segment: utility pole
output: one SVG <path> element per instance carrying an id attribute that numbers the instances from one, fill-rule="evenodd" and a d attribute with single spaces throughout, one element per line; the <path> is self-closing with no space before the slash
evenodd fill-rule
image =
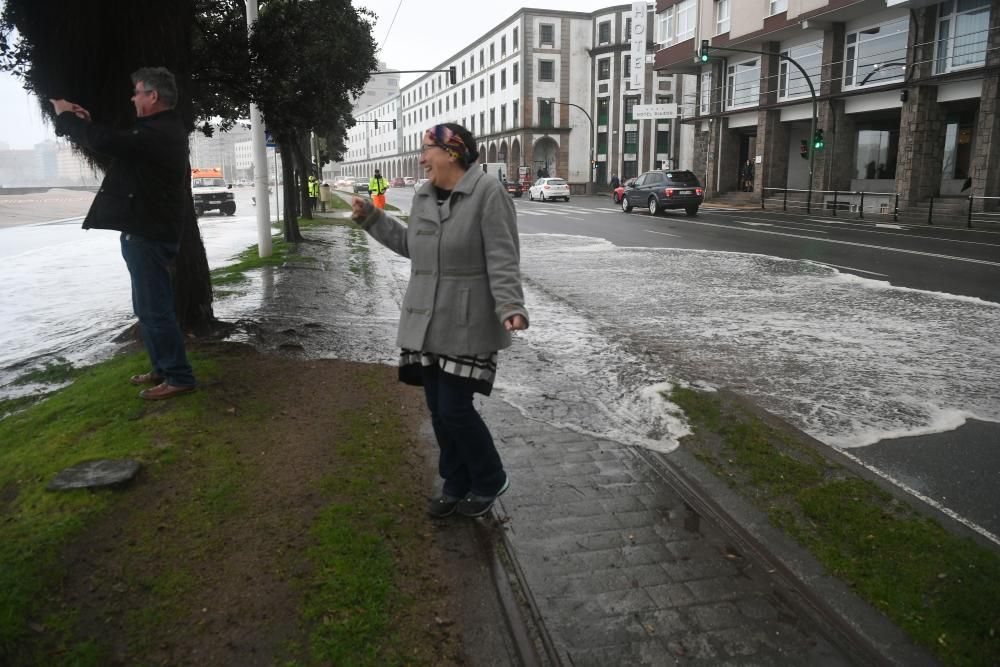
<path id="1" fill-rule="evenodd" d="M 269 257 L 272 253 L 272 242 L 269 209 L 269 195 L 268 170 L 264 132 L 262 117 L 259 110 L 255 104 L 250 103 L 250 116 L 253 158 L 253 173 L 255 188 L 258 240 L 258 252 L 260 258 Z M 252 31 L 258 16 L 258 0 L 246 0 L 248 31 Z"/>

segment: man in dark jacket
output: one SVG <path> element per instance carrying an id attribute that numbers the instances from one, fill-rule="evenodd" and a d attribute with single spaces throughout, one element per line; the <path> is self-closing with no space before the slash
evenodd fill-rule
<path id="1" fill-rule="evenodd" d="M 133 307 L 151 363 L 151 371 L 129 378 L 134 385 L 156 385 L 139 393 L 146 400 L 164 399 L 194 390 L 196 382 L 186 355 L 183 335 L 175 318 L 170 266 L 179 249 L 183 219 L 191 198 L 187 132 L 176 110 L 177 90 L 174 75 L 163 67 L 140 69 L 131 75 L 134 88 L 132 99 L 138 120 L 130 130 L 118 130 L 92 122 L 88 110 L 63 99 L 50 100 L 55 110 L 57 133 L 68 137 L 73 143 L 110 158 L 110 166 L 83 224 L 84 229 L 107 229 L 121 231 L 121 249 L 131 277 Z"/>

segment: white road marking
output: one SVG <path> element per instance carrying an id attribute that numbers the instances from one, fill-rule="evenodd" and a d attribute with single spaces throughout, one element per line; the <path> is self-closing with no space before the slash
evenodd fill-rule
<path id="1" fill-rule="evenodd" d="M 687 220 L 689 224 L 718 227 L 731 230 L 738 229 L 749 232 L 783 236 L 811 240 L 820 240 L 828 243 L 875 249 L 879 250 L 932 257 L 950 260 L 1000 267 L 1000 262 L 953 256 L 914 250 L 890 247 L 833 239 L 823 239 L 815 237 L 800 235 L 768 230 L 750 228 L 750 229 L 735 227 L 727 225 Z"/>
<path id="2" fill-rule="evenodd" d="M 876 228 L 899 229 L 906 230 L 910 227 L 895 224 L 881 223 L 876 223 L 875 226 Z"/>
<path id="3" fill-rule="evenodd" d="M 793 227 L 782 224 L 777 224 L 783 229 L 793 229 L 801 231 L 807 231 L 811 233 L 827 234 L 826 231 L 809 228 L 803 228 Z M 758 223 L 734 219 L 734 222 L 756 226 L 777 226 L 773 223 Z"/>
<path id="4" fill-rule="evenodd" d="M 644 230 L 650 233 L 652 233 L 662 235 L 673 237 L 679 237 L 680 235 L 666 233 L 652 230 Z"/>
<path id="5" fill-rule="evenodd" d="M 585 218 L 568 215 L 566 217 L 569 219 L 571 219 L 583 221 L 584 219 Z"/>
<path id="6" fill-rule="evenodd" d="M 815 260 L 805 260 L 813 263 L 831 267 L 841 269 L 883 277 L 888 277 L 888 274 L 879 273 L 870 271 L 863 270 L 852 267 L 843 266 Z"/>
<path id="7" fill-rule="evenodd" d="M 774 226 L 773 223 L 766 223 L 754 222 L 742 220 L 734 220 L 734 222 L 747 225 L 756 226 Z"/>

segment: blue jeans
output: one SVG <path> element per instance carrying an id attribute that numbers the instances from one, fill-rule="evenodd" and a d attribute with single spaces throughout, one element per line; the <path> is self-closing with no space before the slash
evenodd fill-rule
<path id="1" fill-rule="evenodd" d="M 164 378 L 167 383 L 175 386 L 188 387 L 196 384 L 192 368 L 186 356 L 183 334 L 176 320 L 169 264 L 179 251 L 179 244 L 149 240 L 131 233 L 121 233 L 122 254 L 130 273 L 131 281 L 133 310 L 138 320 L 143 341 L 149 356 L 153 373 Z"/>
<path id="2" fill-rule="evenodd" d="M 493 496 L 500 490 L 506 478 L 502 463 L 489 430 L 473 405 L 473 391 L 462 379 L 446 375 L 436 366 L 426 366 L 422 368 L 424 391 L 440 451 L 439 460 L 439 474 L 444 480 L 443 493 L 457 497 L 463 497 L 468 493 L 484 496 Z"/>

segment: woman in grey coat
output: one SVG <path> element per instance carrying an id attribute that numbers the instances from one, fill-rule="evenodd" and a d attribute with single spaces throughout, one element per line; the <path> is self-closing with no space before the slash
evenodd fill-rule
<path id="1" fill-rule="evenodd" d="M 519 243 L 514 205 L 499 181 L 472 167 L 478 156 L 475 139 L 464 127 L 451 123 L 432 127 L 424 133 L 420 162 L 429 180 L 414 195 L 408 226 L 359 198 L 353 199 L 353 217 L 369 234 L 390 249 L 411 260 L 410 279 L 402 307 L 397 342 L 401 348 L 400 379 L 404 382 L 423 386 L 440 452 L 439 472 L 444 481 L 441 494 L 430 500 L 429 513 L 436 518 L 456 513 L 477 517 L 488 512 L 497 496 L 507 490 L 509 482 L 490 432 L 473 405 L 473 393 L 490 394 L 496 370 L 497 352 L 511 344 L 511 331 L 528 328 L 519 268 Z"/>

